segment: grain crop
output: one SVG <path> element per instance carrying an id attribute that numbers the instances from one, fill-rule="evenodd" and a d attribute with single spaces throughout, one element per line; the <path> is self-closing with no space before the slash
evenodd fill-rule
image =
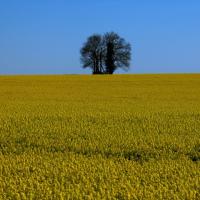
<path id="1" fill-rule="evenodd" d="M 154 199 L 189 199 L 200 199 L 200 74 L 177 74 L 155 75 L 150 75 L 72 75 L 38 76 L 0 76 L 0 199 L 6 200 L 13 199 L 20 200 L 30 199 L 34 200 L 51 199 Z"/>

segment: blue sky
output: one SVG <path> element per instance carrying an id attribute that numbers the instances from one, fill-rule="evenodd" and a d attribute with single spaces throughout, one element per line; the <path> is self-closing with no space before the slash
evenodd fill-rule
<path id="1" fill-rule="evenodd" d="M 0 74 L 56 74 L 79 73 L 90 73 L 90 71 L 81 68 L 79 51 L 88 36 L 94 33 L 104 33 L 110 31 L 114 31 L 131 43 L 133 49 L 131 67 L 128 73 L 190 73 L 200 72 L 200 0 L 0 0 Z"/>

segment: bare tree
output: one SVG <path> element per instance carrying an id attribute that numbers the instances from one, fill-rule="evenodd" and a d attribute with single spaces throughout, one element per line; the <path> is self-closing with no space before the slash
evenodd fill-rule
<path id="1" fill-rule="evenodd" d="M 112 73 L 118 68 L 128 69 L 130 64 L 131 56 L 131 45 L 128 43 L 122 38 L 117 34 L 113 32 L 109 32 L 111 33 L 106 33 L 104 36 L 104 42 L 106 46 L 106 58 L 105 62 L 106 68 L 106 72 L 110 74 L 114 74 Z"/>
<path id="2" fill-rule="evenodd" d="M 83 64 L 83 68 L 89 67 L 93 70 L 93 74 L 113 74 L 116 69 L 119 68 L 128 69 L 129 67 L 131 56 L 131 48 L 130 44 L 126 42 L 123 38 L 119 37 L 119 35 L 113 32 L 109 32 L 111 33 L 107 33 L 103 36 L 96 34 L 93 35 L 88 38 L 86 43 L 83 46 L 81 50 L 81 61 Z"/>
<path id="3" fill-rule="evenodd" d="M 86 43 L 84 44 L 82 49 L 81 50 L 81 61 L 83 64 L 83 68 L 85 68 L 89 67 L 92 69 L 93 73 L 94 74 L 98 74 L 103 73 L 103 64 L 102 58 L 103 60 L 102 43 L 102 39 L 101 35 L 95 34 L 88 38 Z"/>

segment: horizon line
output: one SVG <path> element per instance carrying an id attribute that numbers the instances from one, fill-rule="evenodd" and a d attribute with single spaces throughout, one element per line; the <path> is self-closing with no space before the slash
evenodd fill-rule
<path id="1" fill-rule="evenodd" d="M 84 73 L 54 73 L 56 74 L 52 73 L 48 74 L 49 73 L 27 73 L 23 74 L 19 73 L 15 74 L 0 74 L 0 76 L 68 76 L 72 75 L 83 76 L 103 76 L 108 75 L 108 76 L 117 75 L 196 75 L 200 74 L 200 72 L 162 72 L 154 73 L 148 72 L 146 73 L 117 73 L 109 75 L 109 74 L 100 74 Z"/>

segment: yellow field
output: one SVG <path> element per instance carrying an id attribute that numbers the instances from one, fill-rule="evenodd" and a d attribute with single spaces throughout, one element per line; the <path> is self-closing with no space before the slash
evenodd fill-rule
<path id="1" fill-rule="evenodd" d="M 0 76 L 0 199 L 34 199 L 38 200 L 47 199 L 154 199 L 200 199 L 200 75 L 115 75 L 111 76 L 65 75 L 61 76 Z"/>

